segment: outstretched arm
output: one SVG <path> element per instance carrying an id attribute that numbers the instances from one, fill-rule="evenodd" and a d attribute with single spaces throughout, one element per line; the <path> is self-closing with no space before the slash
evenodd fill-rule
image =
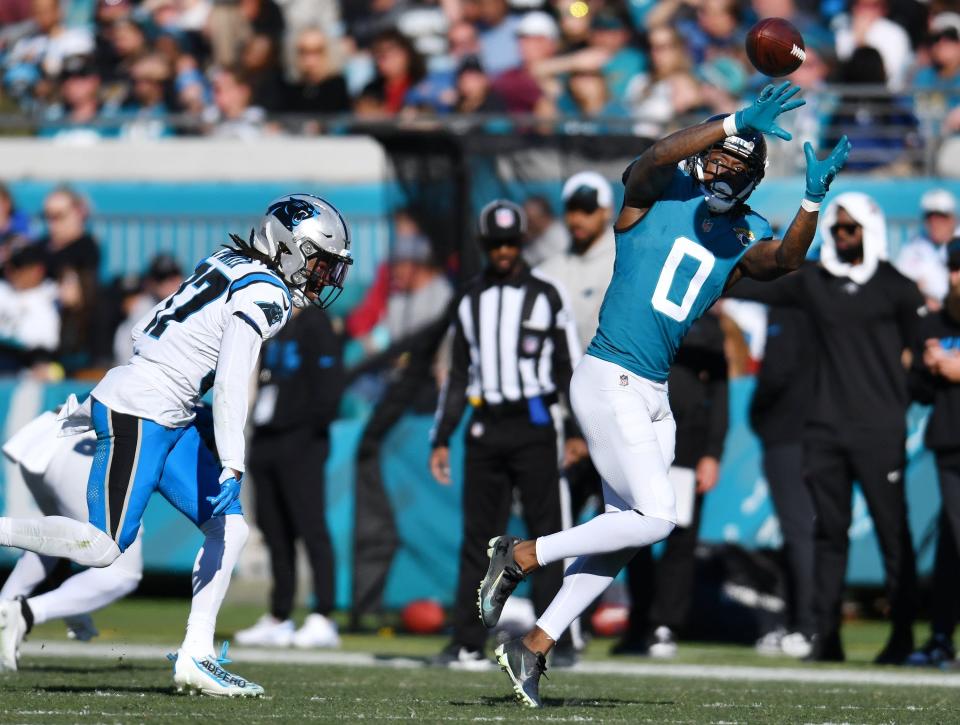
<path id="1" fill-rule="evenodd" d="M 768 85 L 751 105 L 727 117 L 678 131 L 654 143 L 629 167 L 625 184 L 624 205 L 614 227 L 621 229 L 626 228 L 640 220 L 668 186 L 678 163 L 720 142 L 725 138 L 747 130 L 752 130 L 789 140 L 791 135 L 775 123 L 778 115 L 802 106 L 806 101 L 793 98 L 801 90 L 787 81 L 778 86 Z"/>
<path id="2" fill-rule="evenodd" d="M 818 160 L 809 141 L 804 146 L 807 165 L 805 195 L 797 214 L 781 240 L 762 241 L 754 245 L 745 253 L 727 281 L 727 289 L 742 277 L 766 281 L 774 279 L 799 268 L 805 258 L 816 231 L 820 206 L 833 180 L 845 163 L 852 146 L 845 135 L 823 161 Z"/>

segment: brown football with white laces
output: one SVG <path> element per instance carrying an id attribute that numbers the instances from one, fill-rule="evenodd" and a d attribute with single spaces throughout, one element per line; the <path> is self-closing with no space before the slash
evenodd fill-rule
<path id="1" fill-rule="evenodd" d="M 802 35 L 790 22 L 782 18 L 767 18 L 756 23 L 748 32 L 745 45 L 748 58 L 757 70 L 770 77 L 782 77 L 793 73 L 805 59 L 805 45 Z"/>

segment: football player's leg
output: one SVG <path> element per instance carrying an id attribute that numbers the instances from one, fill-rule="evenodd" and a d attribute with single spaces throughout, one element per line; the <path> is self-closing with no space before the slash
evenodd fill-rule
<path id="1" fill-rule="evenodd" d="M 249 529 L 243 518 L 239 501 L 235 502 L 224 515 L 211 518 L 213 506 L 206 500 L 219 492 L 218 480 L 220 467 L 195 428 L 191 426 L 184 433 L 168 457 L 160 483 L 160 491 L 165 498 L 200 528 L 205 538 L 194 564 L 192 579 L 193 598 L 182 650 L 192 655 L 205 656 L 214 653 L 213 638 L 217 616 L 228 587 L 232 573 L 249 533 Z"/>
<path id="2" fill-rule="evenodd" d="M 192 578 L 193 597 L 184 640 L 174 659 L 174 682 L 179 691 L 188 690 L 216 696 L 259 696 L 263 694 L 263 687 L 225 670 L 226 642 L 219 658 L 215 653 L 213 641 L 217 616 L 229 585 L 232 573 L 249 533 L 239 502 L 234 502 L 224 515 L 212 517 L 212 508 L 207 498 L 220 493 L 218 481 L 220 466 L 201 439 L 195 428 L 191 426 L 185 432 L 167 459 L 159 489 L 164 497 L 199 526 L 204 535 L 204 541 L 195 561 Z"/>
<path id="3" fill-rule="evenodd" d="M 77 521 L 65 517 L 52 516 L 35 519 L 0 518 L 0 546 L 9 546 L 35 552 L 46 556 L 68 558 L 84 566 L 99 567 L 107 566 L 115 560 L 121 552 L 113 538 L 90 523 Z"/>
<path id="4" fill-rule="evenodd" d="M 138 534 L 134 541 L 110 566 L 103 568 L 89 568 L 70 577 L 54 590 L 27 600 L 27 605 L 32 613 L 34 624 L 39 624 L 53 619 L 74 617 L 96 611 L 126 596 L 135 590 L 142 576 L 143 563 L 142 548 L 142 536 Z"/>
<path id="5" fill-rule="evenodd" d="M 43 582 L 56 565 L 58 559 L 41 555 L 28 551 L 20 557 L 0 591 L 0 600 L 13 599 L 20 596 L 28 596 L 39 584 Z"/>
<path id="6" fill-rule="evenodd" d="M 109 535 L 116 543 L 121 552 L 133 543 L 139 531 L 143 515 L 150 498 L 157 487 L 168 455 L 185 430 L 181 428 L 167 428 L 152 421 L 116 412 L 94 400 L 92 407 L 92 417 L 97 436 L 96 450 L 87 487 L 87 506 L 90 523 Z"/>
<path id="7" fill-rule="evenodd" d="M 249 534 L 249 528 L 241 514 L 230 514 L 209 519 L 199 527 L 206 537 L 194 563 L 192 578 L 192 598 L 186 633 L 182 649 L 191 654 L 201 656 L 214 652 L 214 634 L 217 616 L 228 588 L 233 570 Z"/>
<path id="8" fill-rule="evenodd" d="M 605 381 L 619 368 L 588 357 L 578 367 L 571 385 L 572 403 L 583 428 L 592 459 L 603 481 L 605 513 L 579 526 L 536 540 L 536 559 L 540 567 L 570 556 L 602 554 L 649 545 L 666 537 L 674 527 L 675 505 L 673 490 L 667 475 L 669 460 L 673 456 L 672 437 L 674 427 L 666 399 L 666 391 L 648 387 L 644 381 L 630 376 L 633 386 Z"/>

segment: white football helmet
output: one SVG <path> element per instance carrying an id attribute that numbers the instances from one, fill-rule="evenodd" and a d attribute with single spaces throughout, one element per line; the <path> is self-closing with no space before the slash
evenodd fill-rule
<path id="1" fill-rule="evenodd" d="M 329 306 L 342 291 L 349 266 L 353 263 L 348 227 L 340 212 L 326 200 L 310 194 L 291 194 L 275 200 L 270 204 L 258 228 L 251 231 L 250 246 L 263 257 L 289 287 L 294 306 L 303 307 L 308 301 L 323 308 Z"/>

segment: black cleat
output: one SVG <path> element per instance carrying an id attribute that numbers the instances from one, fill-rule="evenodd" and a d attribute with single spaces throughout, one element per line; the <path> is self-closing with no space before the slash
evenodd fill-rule
<path id="1" fill-rule="evenodd" d="M 487 552 L 490 559 L 488 570 L 478 589 L 478 607 L 481 620 L 487 628 L 494 628 L 499 620 L 505 603 L 516 587 L 525 575 L 514 559 L 514 548 L 522 539 L 508 536 L 499 536 L 490 540 Z"/>
<path id="2" fill-rule="evenodd" d="M 895 627 L 882 651 L 874 658 L 874 664 L 881 665 L 904 665 L 914 649 L 913 630 L 906 627 Z"/>
<path id="3" fill-rule="evenodd" d="M 546 673 L 546 662 L 544 654 L 539 652 L 534 652 L 527 648 L 519 638 L 499 645 L 494 652 L 501 669 L 510 677 L 517 700 L 526 707 L 537 708 L 542 706 L 539 694 L 539 684 L 540 676 Z"/>
<path id="4" fill-rule="evenodd" d="M 812 651 L 801 661 L 810 662 L 845 662 L 845 655 L 842 643 L 838 631 L 825 634 L 816 634 L 812 639 Z"/>

